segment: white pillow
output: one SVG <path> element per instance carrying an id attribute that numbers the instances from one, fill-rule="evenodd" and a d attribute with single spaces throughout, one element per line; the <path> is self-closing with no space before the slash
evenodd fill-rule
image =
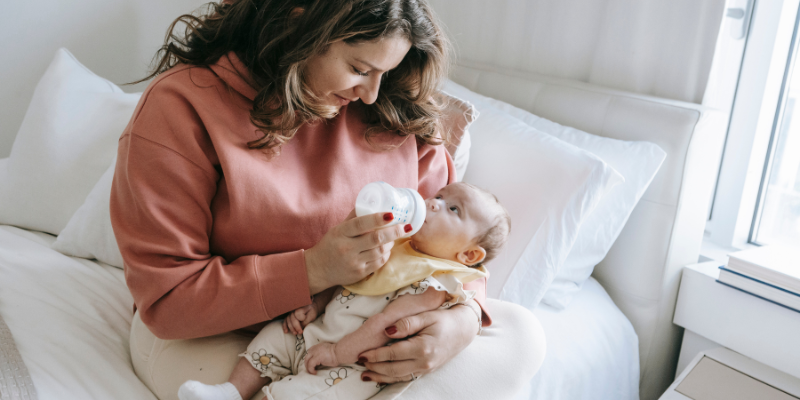
<path id="1" fill-rule="evenodd" d="M 577 238 L 579 227 L 605 194 L 624 180 L 616 171 L 594 155 L 535 129 L 502 111 L 486 104 L 474 103 L 481 115 L 470 127 L 472 150 L 464 182 L 475 184 L 493 193 L 508 210 L 512 220 L 511 231 L 507 245 L 487 267 L 490 272 L 487 291 L 489 297 L 515 302 L 531 309 L 539 303 Z"/>
<path id="2" fill-rule="evenodd" d="M 594 266 L 603 260 L 622 230 L 632 211 L 655 176 L 666 156 L 665 152 L 656 144 L 640 141 L 624 141 L 590 134 L 574 128 L 563 126 L 498 100 L 480 95 L 452 82 L 447 82 L 445 89 L 475 104 L 479 108 L 484 105 L 493 106 L 533 127 L 596 155 L 606 162 L 624 177 L 625 182 L 611 190 L 581 226 L 577 239 L 566 260 L 559 270 L 542 301 L 558 309 L 564 309 L 593 272 Z"/>
<path id="3" fill-rule="evenodd" d="M 56 234 L 62 231 L 73 214 L 81 205 L 116 153 L 118 139 L 128 122 L 139 99 L 140 94 L 127 94 L 114 84 L 94 74 L 78 62 L 67 50 L 62 48 L 56 52 L 55 57 L 37 86 L 22 124 L 13 144 L 10 156 L 0 171 L 0 223 Z"/>
<path id="4" fill-rule="evenodd" d="M 114 235 L 110 219 L 110 194 L 116 163 L 116 156 L 87 197 L 85 202 L 74 214 L 51 247 L 55 250 L 67 255 L 90 259 L 94 259 L 119 268 L 123 268 L 123 260 Z"/>

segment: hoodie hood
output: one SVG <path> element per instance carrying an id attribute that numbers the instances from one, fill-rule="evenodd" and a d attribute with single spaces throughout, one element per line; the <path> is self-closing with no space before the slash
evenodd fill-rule
<path id="1" fill-rule="evenodd" d="M 253 101 L 257 93 L 251 82 L 249 70 L 247 68 L 234 52 L 230 52 L 223 56 L 215 63 L 210 66 L 214 73 L 229 86 L 236 91 L 250 100 Z"/>

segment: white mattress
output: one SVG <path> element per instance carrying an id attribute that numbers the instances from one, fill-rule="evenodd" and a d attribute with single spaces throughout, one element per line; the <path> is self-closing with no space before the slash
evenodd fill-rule
<path id="1" fill-rule="evenodd" d="M 9 327 L 41 400 L 56 399 L 155 399 L 133 372 L 128 351 L 128 335 L 132 313 L 132 299 L 125 285 L 122 270 L 104 264 L 65 256 L 49 248 L 55 237 L 7 226 L 0 226 L 0 313 Z M 638 382 L 639 376 L 637 339 L 631 325 L 596 281 L 591 280 L 566 311 L 557 312 L 545 306 L 535 310 L 547 333 L 548 353 L 543 367 L 519 399 L 638 399 Z"/>

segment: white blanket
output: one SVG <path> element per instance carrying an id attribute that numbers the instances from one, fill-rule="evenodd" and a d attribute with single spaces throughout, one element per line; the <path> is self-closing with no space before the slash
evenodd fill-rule
<path id="1" fill-rule="evenodd" d="M 124 283 L 123 272 L 116 268 L 81 259 L 68 257 L 50 249 L 48 245 L 56 239 L 52 236 L 7 226 L 0 226 L 0 313 L 11 331 L 23 360 L 27 366 L 40 399 L 156 399 L 134 374 L 130 361 L 128 341 L 133 301 Z"/>
<path id="2" fill-rule="evenodd" d="M 639 365 L 638 338 L 631 324 L 614 303 L 603 288 L 594 278 L 590 278 L 566 310 L 558 311 L 549 306 L 542 304 L 534 310 L 544 329 L 547 340 L 547 355 L 540 370 L 527 387 L 516 399 L 622 400 L 639 400 Z"/>

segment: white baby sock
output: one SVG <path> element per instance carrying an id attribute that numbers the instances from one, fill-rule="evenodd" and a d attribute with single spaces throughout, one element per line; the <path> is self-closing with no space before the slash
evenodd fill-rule
<path id="1" fill-rule="evenodd" d="M 180 400 L 242 400 L 238 391 L 232 383 L 228 382 L 216 385 L 207 385 L 197 381 L 190 380 L 181 385 L 178 392 L 178 396 Z"/>

